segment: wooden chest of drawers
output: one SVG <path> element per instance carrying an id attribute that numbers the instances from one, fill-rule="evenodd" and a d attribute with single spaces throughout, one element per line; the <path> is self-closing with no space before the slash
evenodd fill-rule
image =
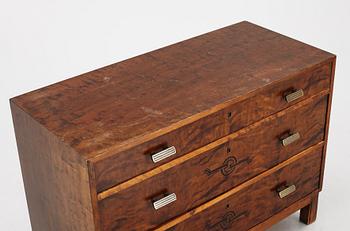
<path id="1" fill-rule="evenodd" d="M 263 230 L 300 209 L 300 220 L 308 225 L 316 219 L 318 193 L 322 186 L 335 64 L 335 56 L 331 54 L 247 22 L 242 22 L 149 53 L 78 76 L 11 99 L 11 106 L 26 193 L 33 231 L 64 230 L 105 231 L 126 230 Z"/>

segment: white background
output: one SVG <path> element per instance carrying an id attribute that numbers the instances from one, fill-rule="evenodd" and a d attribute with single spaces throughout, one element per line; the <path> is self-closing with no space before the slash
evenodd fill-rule
<path id="1" fill-rule="evenodd" d="M 274 231 L 303 230 L 349 230 L 347 226 L 350 216 L 350 155 L 349 151 L 350 139 L 350 31 L 350 6 L 348 1 L 331 0 L 255 1 L 192 1 L 188 0 L 166 1 L 130 1 L 52 0 L 9 1 L 0 0 L 0 119 L 0 143 L 1 147 L 0 162 L 0 230 L 22 231 L 31 230 L 20 169 L 8 100 L 9 98 L 88 71 L 219 28 L 244 20 L 250 21 L 333 53 L 338 54 L 333 103 L 324 189 L 320 196 L 318 220 L 311 226 L 299 225 L 297 213 L 270 229 Z"/>

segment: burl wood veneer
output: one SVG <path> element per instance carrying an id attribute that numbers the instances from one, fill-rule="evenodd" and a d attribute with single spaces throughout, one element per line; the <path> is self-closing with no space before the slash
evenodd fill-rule
<path id="1" fill-rule="evenodd" d="M 12 98 L 10 101 L 32 227 L 34 231 L 67 230 L 90 231 L 135 230 L 263 230 L 300 209 L 300 221 L 309 224 L 316 220 L 318 195 L 322 188 L 335 65 L 334 55 L 263 28 L 248 22 L 242 22 L 148 53 Z"/>

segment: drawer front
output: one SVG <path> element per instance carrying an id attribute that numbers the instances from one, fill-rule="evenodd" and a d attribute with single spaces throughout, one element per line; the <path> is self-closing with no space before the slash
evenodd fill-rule
<path id="1" fill-rule="evenodd" d="M 91 161 L 94 170 L 97 192 L 101 192 L 174 159 L 227 135 L 241 128 L 251 124 L 263 118 L 273 114 L 311 96 L 329 88 L 330 76 L 330 65 L 327 64 L 310 71 L 298 75 L 282 82 L 277 83 L 272 86 L 268 86 L 255 95 L 245 100 L 241 101 L 190 124 L 180 128 L 142 144 L 108 157 Z M 298 90 L 303 92 L 298 95 Z M 286 100 L 289 95 L 288 102 Z"/>
<path id="2" fill-rule="evenodd" d="M 93 164 L 95 173 L 97 193 L 105 190 L 156 167 L 161 165 L 182 155 L 207 144 L 228 134 L 227 120 L 222 111 L 219 111 L 207 117 L 162 136 L 156 138 L 133 148 L 125 151 Z M 166 154 L 161 156 L 162 152 Z"/>
<path id="3" fill-rule="evenodd" d="M 206 208 L 200 212 L 195 212 L 182 216 L 183 222 L 173 226 L 162 227 L 158 230 L 185 230 L 229 230 L 242 231 L 247 230 L 269 218 L 280 211 L 311 193 L 319 188 L 322 153 L 322 146 L 319 146 L 304 157 L 296 160 L 259 180 L 238 191 L 232 192 L 234 189 L 221 196 L 223 199 Z M 181 217 L 177 218 L 180 222 Z"/>
<path id="4" fill-rule="evenodd" d="M 230 131 L 233 132 L 250 124 L 253 122 L 284 109 L 313 95 L 323 90 L 329 89 L 330 84 L 331 66 L 332 65 L 328 64 L 320 67 L 308 73 L 302 73 L 290 79 L 268 87 L 263 92 L 225 109 L 227 113 L 231 113 L 230 124 Z"/>
<path id="5" fill-rule="evenodd" d="M 204 148 L 204 153 L 199 150 L 188 155 L 192 157 L 184 157 L 169 163 L 172 167 L 146 179 L 147 175 L 138 177 L 118 186 L 113 194 L 101 199 L 99 203 L 99 209 L 103 230 L 125 229 L 130 230 L 144 230 L 153 228 L 205 202 L 287 159 L 293 155 L 323 140 L 324 136 L 325 117 L 327 102 L 327 95 L 312 98 L 268 118 L 263 121 L 237 133 L 213 143 Z M 285 147 L 282 141 L 293 136 L 289 134 L 299 134 L 299 139 L 292 139 Z M 155 210 L 154 202 L 162 207 Z M 171 195 L 176 194 L 176 201 Z"/>

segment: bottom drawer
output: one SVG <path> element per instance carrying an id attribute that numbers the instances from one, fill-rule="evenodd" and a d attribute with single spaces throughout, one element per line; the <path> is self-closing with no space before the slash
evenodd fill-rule
<path id="1" fill-rule="evenodd" d="M 280 211 L 319 188 L 322 151 L 323 146 L 320 144 L 308 149 L 266 172 L 212 200 L 185 214 L 159 228 L 159 230 L 247 230 L 269 218 Z"/>

